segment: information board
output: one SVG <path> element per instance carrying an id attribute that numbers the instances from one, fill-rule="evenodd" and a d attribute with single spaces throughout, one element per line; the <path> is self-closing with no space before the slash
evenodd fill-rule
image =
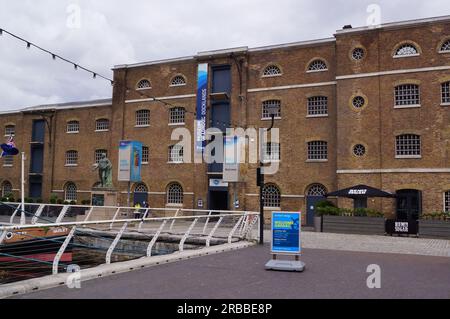
<path id="1" fill-rule="evenodd" d="M 300 236 L 301 232 L 301 212 L 272 212 L 272 241 L 271 250 L 273 254 L 284 254 L 297 255 L 301 254 L 301 240 Z"/>

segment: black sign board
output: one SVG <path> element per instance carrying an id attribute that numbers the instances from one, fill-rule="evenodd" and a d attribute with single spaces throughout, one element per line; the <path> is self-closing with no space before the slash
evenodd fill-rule
<path id="1" fill-rule="evenodd" d="M 385 225 L 385 230 L 387 234 L 391 235 L 395 234 L 400 235 L 417 235 L 419 231 L 419 225 L 418 221 L 412 220 L 386 220 Z"/>

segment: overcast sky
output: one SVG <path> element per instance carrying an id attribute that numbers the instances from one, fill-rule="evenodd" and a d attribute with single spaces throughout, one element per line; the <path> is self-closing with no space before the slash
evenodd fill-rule
<path id="1" fill-rule="evenodd" d="M 111 68 L 115 65 L 192 55 L 200 51 L 243 46 L 252 47 L 330 37 L 345 24 L 351 24 L 355 27 L 366 25 L 369 14 L 366 10 L 370 4 L 379 4 L 382 23 L 450 14 L 449 0 L 408 0 L 394 1 L 336 0 L 332 1 L 274 0 L 151 0 L 144 1 L 88 0 L 0 0 L 0 27 L 107 76 L 112 77 Z M 111 97 L 111 87 L 108 82 L 98 79 L 94 80 L 90 75 L 81 71 L 74 71 L 73 67 L 64 63 L 52 61 L 50 57 L 33 49 L 27 50 L 24 44 L 4 34 L 0 39 L 0 111 L 15 109 L 36 105 Z"/>

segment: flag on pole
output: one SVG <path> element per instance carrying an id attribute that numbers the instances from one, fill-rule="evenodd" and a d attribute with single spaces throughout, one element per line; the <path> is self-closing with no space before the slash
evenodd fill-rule
<path id="1" fill-rule="evenodd" d="M 11 135 L 9 138 L 8 142 L 4 144 L 1 144 L 0 146 L 2 150 L 2 154 L 1 152 L 0 157 L 1 158 L 5 156 L 14 156 L 19 154 L 19 150 L 17 149 L 14 141 L 14 137 Z"/>

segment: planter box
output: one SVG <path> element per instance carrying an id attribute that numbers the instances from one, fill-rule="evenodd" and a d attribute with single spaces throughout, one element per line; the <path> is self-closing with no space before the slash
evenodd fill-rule
<path id="1" fill-rule="evenodd" d="M 322 231 L 330 233 L 358 234 L 371 235 L 385 235 L 385 219 L 381 217 L 358 217 L 336 216 L 323 216 L 323 220 Z"/>
<path id="2" fill-rule="evenodd" d="M 450 221 L 436 220 L 420 220 L 419 223 L 419 235 L 420 237 L 424 237 L 444 239 L 450 239 Z"/>

